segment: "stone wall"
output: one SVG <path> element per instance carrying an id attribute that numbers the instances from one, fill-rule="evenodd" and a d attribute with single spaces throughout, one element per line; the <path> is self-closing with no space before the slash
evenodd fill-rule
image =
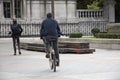
<path id="1" fill-rule="evenodd" d="M 17 18 L 20 20 L 25 20 L 30 21 L 28 20 L 32 21 L 30 20 L 36 21 L 34 20 L 38 21 L 38 20 L 40 21 L 46 18 L 46 14 L 50 12 L 51 12 L 51 0 L 46 0 L 46 4 L 45 5 L 44 0 L 21 0 L 21 3 L 18 5 L 21 5 L 21 18 Z M 65 0 L 55 0 L 54 4 L 55 10 L 54 8 L 55 14 L 55 18 L 61 21 L 66 20 L 72 19 L 76 17 L 75 15 L 76 11 L 76 0 L 66 0 L 68 1 L 67 4 Z M 14 18 L 15 18 L 14 4 L 12 4 L 12 2 L 13 0 L 0 0 L 0 21 L 1 21 L 5 20 L 4 21 L 13 19 Z M 11 11 L 9 12 L 11 12 L 10 16 L 12 17 L 8 18 L 5 18 L 4 15 L 4 8 L 3 3 L 5 2 L 8 1 L 10 4 L 11 5 L 10 9 Z"/>
<path id="2" fill-rule="evenodd" d="M 28 0 L 27 1 L 27 5 L 26 3 L 27 9 L 27 20 L 31 19 L 32 20 L 41 20 L 45 18 L 47 13 L 51 12 L 51 1 L 49 0 L 46 1 L 46 10 L 45 8 L 44 1 L 42 0 L 32 0 L 31 2 Z M 55 14 L 55 18 L 60 21 L 64 20 L 69 19 L 75 18 L 76 8 L 76 1 L 74 0 L 68 0 L 67 4 L 65 0 L 55 0 L 54 5 L 55 9 L 54 7 Z"/>
<path id="3" fill-rule="evenodd" d="M 107 25 L 108 31 L 108 33 L 120 33 L 120 23 L 111 23 Z"/>

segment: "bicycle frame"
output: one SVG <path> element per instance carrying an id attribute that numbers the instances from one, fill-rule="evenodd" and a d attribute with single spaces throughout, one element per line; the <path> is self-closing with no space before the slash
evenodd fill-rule
<path id="1" fill-rule="evenodd" d="M 56 60 L 55 53 L 53 47 L 53 42 L 51 42 L 50 49 L 50 55 L 49 62 L 51 70 L 53 69 L 55 73 L 56 71 Z"/>

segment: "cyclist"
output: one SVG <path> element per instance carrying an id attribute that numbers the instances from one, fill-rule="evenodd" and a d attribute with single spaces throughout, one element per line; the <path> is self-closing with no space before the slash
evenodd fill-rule
<path id="1" fill-rule="evenodd" d="M 55 40 L 53 43 L 53 48 L 55 52 L 56 59 L 58 62 L 57 66 L 59 66 L 59 56 L 58 43 L 58 37 L 60 37 L 62 33 L 61 34 L 60 28 L 57 21 L 54 19 L 53 18 L 52 14 L 50 13 L 47 14 L 47 19 L 45 19 L 42 23 L 40 31 L 40 34 L 41 40 L 42 38 L 45 45 L 46 57 L 47 58 L 51 57 L 49 55 L 50 50 L 49 52 L 50 41 L 48 41 L 52 38 L 56 39 Z"/>

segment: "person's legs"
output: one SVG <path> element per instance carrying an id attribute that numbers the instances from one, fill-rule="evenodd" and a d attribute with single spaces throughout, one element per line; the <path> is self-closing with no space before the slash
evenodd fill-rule
<path id="1" fill-rule="evenodd" d="M 16 38 L 15 37 L 11 37 L 13 38 L 13 45 L 14 51 L 14 55 L 16 55 Z"/>
<path id="2" fill-rule="evenodd" d="M 46 56 L 46 58 L 49 58 L 49 54 L 50 52 L 49 47 L 50 49 L 50 44 L 47 38 L 44 38 L 43 40 L 45 48 Z"/>
<path id="3" fill-rule="evenodd" d="M 21 54 L 20 47 L 20 41 L 19 37 L 17 37 L 17 41 L 18 49 L 19 54 Z"/>
<path id="4" fill-rule="evenodd" d="M 58 39 L 55 39 L 57 40 L 53 42 L 53 46 L 55 53 L 56 58 L 58 62 L 57 64 L 59 67 L 59 60 L 60 62 L 59 54 L 58 43 Z"/>
<path id="5" fill-rule="evenodd" d="M 56 58 L 59 59 L 59 53 L 58 46 L 58 42 L 56 41 L 53 42 L 53 47 L 55 52 Z"/>
<path id="6" fill-rule="evenodd" d="M 46 38 L 42 41 L 44 41 L 45 49 L 45 51 L 49 53 L 50 52 L 49 47 L 50 49 L 50 43 Z"/>

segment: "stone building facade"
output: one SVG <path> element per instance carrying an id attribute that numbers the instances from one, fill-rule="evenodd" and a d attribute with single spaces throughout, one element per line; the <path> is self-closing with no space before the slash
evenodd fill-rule
<path id="1" fill-rule="evenodd" d="M 51 12 L 51 0 L 0 0 L 0 20 L 4 21 L 5 20 L 10 20 L 14 18 L 16 18 L 20 20 L 25 20 L 29 21 L 30 20 L 35 21 L 33 20 L 39 21 L 43 20 L 46 16 L 47 13 Z M 62 21 L 68 19 L 68 20 L 74 18 L 75 18 L 76 8 L 76 0 L 68 0 L 66 3 L 66 0 L 55 0 L 54 5 L 55 18 Z"/>
<path id="2" fill-rule="evenodd" d="M 115 21 L 115 0 L 105 0 L 104 5 L 103 3 L 103 8 L 99 10 L 89 9 L 81 9 L 77 10 L 76 7 L 76 0 L 54 0 L 54 10 L 55 18 L 59 23 L 61 29 L 63 33 L 64 34 L 69 35 L 70 33 L 79 32 L 86 36 L 87 35 L 92 35 L 91 31 L 94 27 L 98 27 L 101 31 L 105 31 L 107 27 L 106 25 L 109 23 L 114 23 Z M 41 23 L 46 17 L 46 14 L 50 12 L 52 12 L 51 4 L 52 4 L 51 0 L 0 0 L 0 37 L 4 37 L 9 36 L 8 33 L 10 29 L 10 24 L 12 24 L 12 19 L 15 18 L 16 18 L 23 28 L 24 30 L 22 36 L 38 36 Z"/>

